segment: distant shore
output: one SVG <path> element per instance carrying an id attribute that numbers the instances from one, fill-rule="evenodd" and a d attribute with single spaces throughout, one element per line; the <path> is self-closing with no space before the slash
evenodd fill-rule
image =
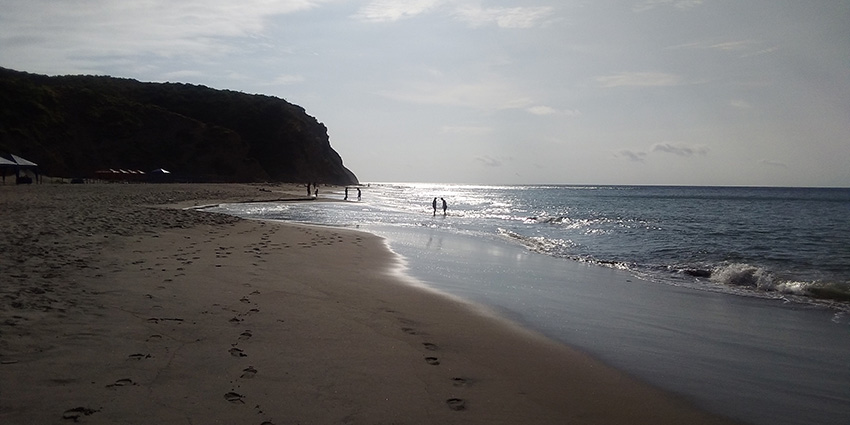
<path id="1" fill-rule="evenodd" d="M 321 423 L 488 424 L 494 423 L 583 424 L 724 424 L 730 421 L 704 413 L 680 399 L 639 382 L 584 355 L 435 292 L 407 284 L 395 258 L 379 237 L 350 230 L 244 220 L 185 208 L 224 202 L 294 199 L 304 196 L 304 187 L 293 185 L 48 185 L 0 186 L 0 223 L 4 230 L 0 260 L 4 276 L 0 296 L 0 421 L 5 424 L 42 423 Z"/>

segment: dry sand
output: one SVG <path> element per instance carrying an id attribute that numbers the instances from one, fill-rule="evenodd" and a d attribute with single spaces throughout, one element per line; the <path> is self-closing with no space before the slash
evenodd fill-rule
<path id="1" fill-rule="evenodd" d="M 199 205 L 222 201 L 273 199 L 300 195 L 303 188 L 291 186 L 209 185 L 0 185 L 0 379 L 0 424 L 64 423 L 271 424 L 719 424 L 728 422 L 690 407 L 685 401 L 645 385 L 584 355 L 503 322 L 462 303 L 403 282 L 393 255 L 378 237 L 354 231 L 247 220 L 161 205 Z"/>

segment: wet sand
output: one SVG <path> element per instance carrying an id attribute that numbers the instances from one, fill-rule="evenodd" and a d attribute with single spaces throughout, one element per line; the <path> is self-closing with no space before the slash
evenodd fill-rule
<path id="1" fill-rule="evenodd" d="M 268 185 L 115 185 L 0 186 L 0 253 L 0 424 L 48 423 L 437 424 L 523 423 L 528 424 L 729 423 L 691 407 L 686 401 L 643 384 L 576 351 L 509 324 L 472 306 L 411 284 L 401 273 L 397 259 L 377 236 L 348 230 L 243 220 L 227 216 L 176 208 L 227 201 L 268 200 L 302 196 L 303 187 Z"/>

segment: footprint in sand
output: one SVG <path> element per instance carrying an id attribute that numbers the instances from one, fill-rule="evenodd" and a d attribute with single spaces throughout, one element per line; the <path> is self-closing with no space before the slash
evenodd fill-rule
<path id="1" fill-rule="evenodd" d="M 435 351 L 439 350 L 439 347 L 435 344 L 427 342 L 426 341 L 423 345 L 425 349 L 431 351 Z"/>
<path id="2" fill-rule="evenodd" d="M 235 357 L 247 357 L 247 356 L 241 349 L 234 347 L 232 347 L 229 351 L 230 354 Z"/>
<path id="3" fill-rule="evenodd" d="M 137 360 L 148 359 L 152 357 L 150 354 L 135 353 L 137 354 L 132 354 L 128 356 L 131 359 Z"/>
<path id="4" fill-rule="evenodd" d="M 239 337 L 240 340 L 245 340 L 250 338 L 253 336 L 251 331 L 249 330 L 245 330 L 247 331 L 242 332 Z"/>
<path id="5" fill-rule="evenodd" d="M 160 322 L 168 321 L 175 322 L 182 322 L 185 320 L 181 318 L 150 318 L 146 320 L 148 321 L 147 322 L 155 324 L 157 324 Z"/>
<path id="6" fill-rule="evenodd" d="M 430 365 L 434 365 L 435 366 L 440 364 L 440 362 L 438 358 L 436 357 L 425 357 L 425 361 Z"/>
<path id="7" fill-rule="evenodd" d="M 228 402 L 244 404 L 243 397 L 243 395 L 233 392 L 229 392 L 224 395 L 224 397 Z"/>
<path id="8" fill-rule="evenodd" d="M 107 385 L 106 387 L 108 388 L 115 387 L 121 387 L 125 386 L 136 385 L 136 383 L 132 381 L 132 380 L 128 378 L 123 378 L 125 379 L 120 379 L 116 381 L 112 384 Z"/>
<path id="9" fill-rule="evenodd" d="M 79 422 L 80 417 L 85 416 L 89 416 L 95 413 L 99 412 L 99 409 L 92 409 L 84 407 L 78 407 L 66 410 L 63 414 L 62 419 L 68 420 L 72 420 L 74 422 Z"/>
<path id="10" fill-rule="evenodd" d="M 239 376 L 242 378 L 248 379 L 252 378 L 256 375 L 258 371 L 252 366 L 246 367 L 248 368 L 243 369 L 243 373 Z"/>
<path id="11" fill-rule="evenodd" d="M 458 387 L 464 387 L 472 385 L 473 381 L 472 379 L 459 377 L 454 377 L 456 378 L 452 378 L 452 382 L 453 386 Z"/>
<path id="12" fill-rule="evenodd" d="M 450 409 L 456 411 L 461 411 L 466 409 L 465 402 L 463 399 L 455 398 L 451 398 L 446 400 L 446 402 Z"/>
<path id="13" fill-rule="evenodd" d="M 405 327 L 401 328 L 402 331 L 410 335 L 418 335 L 418 333 L 415 329 L 407 327 Z"/>

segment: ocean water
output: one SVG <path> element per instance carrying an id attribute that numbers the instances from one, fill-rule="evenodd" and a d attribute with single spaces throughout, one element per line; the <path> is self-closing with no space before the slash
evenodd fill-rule
<path id="1" fill-rule="evenodd" d="M 392 249 L 405 258 L 411 275 L 433 287 L 482 304 L 522 324 L 591 353 L 614 366 L 688 398 L 706 409 L 758 424 L 848 424 L 850 408 L 850 189 L 591 186 L 481 186 L 426 184 L 373 184 L 362 188 L 363 200 L 350 202 L 272 203 L 223 205 L 215 210 L 250 218 L 294 221 L 363 229 L 386 237 Z M 342 200 L 342 192 L 320 195 L 326 199 Z M 448 201 L 447 215 L 443 215 L 439 197 Z M 439 205 L 435 215 L 431 203 L 436 196 Z"/>

